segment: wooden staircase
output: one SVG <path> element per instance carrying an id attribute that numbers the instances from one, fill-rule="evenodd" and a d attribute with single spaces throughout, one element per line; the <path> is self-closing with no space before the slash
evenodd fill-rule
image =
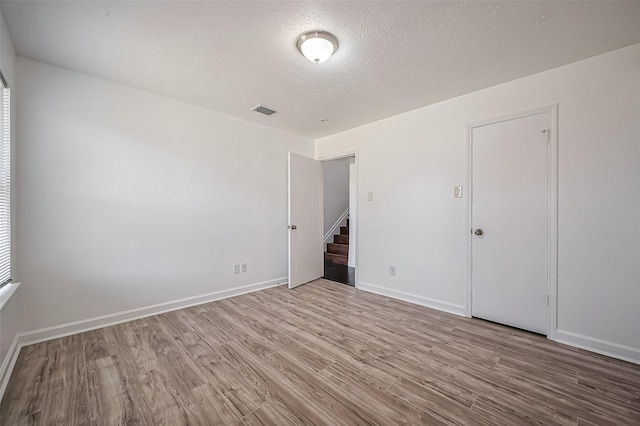
<path id="1" fill-rule="evenodd" d="M 340 226 L 340 235 L 334 235 L 333 243 L 327 243 L 327 250 L 324 255 L 325 261 L 330 261 L 336 264 L 348 265 L 349 241 L 349 219 L 347 219 L 347 226 Z"/>

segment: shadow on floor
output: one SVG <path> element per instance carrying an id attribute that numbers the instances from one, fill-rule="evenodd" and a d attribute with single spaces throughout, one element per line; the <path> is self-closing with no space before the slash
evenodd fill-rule
<path id="1" fill-rule="evenodd" d="M 332 281 L 348 285 L 354 287 L 355 285 L 355 268 L 349 267 L 345 265 L 336 264 L 330 261 L 325 260 L 324 267 L 324 275 L 322 278 Z"/>

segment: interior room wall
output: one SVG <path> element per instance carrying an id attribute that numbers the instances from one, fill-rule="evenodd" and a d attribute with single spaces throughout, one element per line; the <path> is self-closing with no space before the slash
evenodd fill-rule
<path id="1" fill-rule="evenodd" d="M 0 308 L 0 398 L 2 394 L 2 389 L 8 378 L 4 376 L 8 370 L 8 363 L 10 362 L 11 352 L 19 327 L 19 307 L 20 289 Z M 16 57 L 14 48 L 3 17 L 0 13 L 0 68 L 12 91 L 12 96 L 16 97 L 13 89 L 16 79 L 15 65 Z M 17 247 L 17 242 L 15 237 L 18 223 L 16 215 L 17 183 L 15 170 L 15 158 L 17 133 L 15 123 L 16 101 L 12 99 L 11 134 L 12 150 L 14 154 L 12 160 L 12 196 L 13 200 L 12 209 L 12 242 L 14 254 Z M 12 275 L 15 279 L 19 276 L 14 256 L 14 261 L 12 265 Z"/>
<path id="2" fill-rule="evenodd" d="M 640 308 L 640 269 L 636 266 L 640 255 L 640 192 L 637 188 L 640 173 L 640 43 L 625 48 L 379 121 L 316 141 L 316 159 L 354 148 L 359 148 L 359 202 L 360 208 L 359 287 L 463 314 L 467 303 L 468 275 L 468 173 L 467 124 L 557 103 L 559 107 L 559 169 L 558 340 L 634 361 L 640 363 Z M 462 199 L 453 199 L 453 188 L 463 184 L 465 193 Z M 396 276 L 389 275 L 389 265 L 396 265 Z M 374 192 L 374 201 L 367 201 L 367 192 Z"/>
<path id="3" fill-rule="evenodd" d="M 323 233 L 326 234 L 346 210 L 349 206 L 349 170 L 350 158 L 339 159 L 322 162 L 323 188 L 323 206 L 324 210 L 323 215 Z"/>
<path id="4" fill-rule="evenodd" d="M 287 151 L 312 157 L 314 141 L 191 105 L 19 57 L 18 176 L 20 182 L 18 250 L 22 287 L 21 331 L 31 331 L 124 312 L 125 319 L 131 310 L 211 293 L 229 294 L 287 281 Z M 233 264 L 247 262 L 247 273 L 233 274 Z"/>
<path id="5" fill-rule="evenodd" d="M 356 257 L 357 237 L 356 239 L 358 225 L 356 219 L 358 216 L 357 212 L 358 206 L 357 200 L 358 182 L 358 172 L 357 165 L 355 161 L 355 157 L 351 157 L 349 167 L 349 206 L 350 210 L 349 237 L 348 266 L 351 267 L 356 267 Z"/>

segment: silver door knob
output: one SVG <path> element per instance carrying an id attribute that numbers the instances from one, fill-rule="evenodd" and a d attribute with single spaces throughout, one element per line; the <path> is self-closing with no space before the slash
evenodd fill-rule
<path id="1" fill-rule="evenodd" d="M 483 230 L 479 228 L 477 229 L 475 229 L 474 234 L 479 236 L 482 235 L 483 235 Z"/>
<path id="2" fill-rule="evenodd" d="M 295 225 L 290 225 L 289 228 L 293 230 L 297 229 L 297 226 Z"/>

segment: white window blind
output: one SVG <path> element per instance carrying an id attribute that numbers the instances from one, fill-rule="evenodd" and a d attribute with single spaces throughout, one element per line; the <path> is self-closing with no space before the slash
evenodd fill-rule
<path id="1" fill-rule="evenodd" d="M 1 287 L 11 282 L 11 241 L 10 200 L 10 90 L 7 86 L 5 81 L 0 74 L 1 95 L 0 104 L 0 287 Z"/>

